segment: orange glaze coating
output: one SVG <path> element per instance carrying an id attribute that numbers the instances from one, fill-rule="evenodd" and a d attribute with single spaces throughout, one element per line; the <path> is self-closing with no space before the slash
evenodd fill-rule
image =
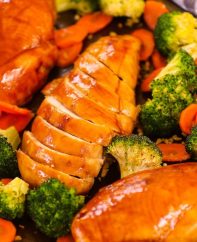
<path id="1" fill-rule="evenodd" d="M 167 242 L 182 241 L 197 241 L 197 178 L 197 163 L 186 163 L 184 164 L 173 165 L 152 170 L 144 171 L 138 173 L 124 178 L 107 187 L 102 189 L 98 193 L 76 216 L 72 225 L 72 233 L 76 242 L 91 242 L 89 241 L 103 242 L 107 241 L 114 242 L 118 242 L 127 241 L 132 242 L 141 241 L 145 242 L 152 241 L 163 241 Z"/>
<path id="2" fill-rule="evenodd" d="M 32 0 L 31 2 L 23 0 L 12 0 L 8 1 L 0 1 L 0 24 L 1 28 L 0 35 L 1 42 L 0 49 L 0 99 L 11 104 L 22 105 L 30 99 L 34 92 L 38 90 L 43 85 L 49 71 L 54 64 L 57 56 L 56 48 L 53 43 L 53 34 L 55 17 L 54 4 L 53 0 Z"/>

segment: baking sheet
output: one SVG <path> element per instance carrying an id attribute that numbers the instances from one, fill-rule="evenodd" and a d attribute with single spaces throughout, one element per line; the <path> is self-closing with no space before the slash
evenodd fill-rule
<path id="1" fill-rule="evenodd" d="M 55 239 L 51 239 L 47 237 L 38 231 L 32 221 L 26 216 L 24 216 L 23 219 L 15 221 L 17 228 L 17 235 L 21 237 L 20 241 L 25 242 L 55 242 Z M 132 27 L 133 28 L 125 26 L 126 18 L 116 18 L 108 27 L 93 36 L 93 38 L 88 38 L 84 43 L 84 49 L 92 42 L 96 40 L 102 36 L 105 36 L 113 32 L 120 34 L 130 33 L 133 29 L 143 25 L 143 22 L 140 23 Z M 57 28 L 62 28 L 74 23 L 75 12 L 71 11 L 59 14 L 57 18 L 56 25 Z M 36 93 L 31 102 L 27 106 L 35 112 L 43 99 L 43 95 L 40 93 Z M 58 68 L 54 68 L 49 75 L 48 82 L 54 79 L 63 75 L 67 72 L 69 68 L 62 69 Z M 110 171 L 106 180 L 102 182 L 97 181 L 94 186 L 91 192 L 92 194 L 96 192 L 102 186 L 112 182 L 115 177 L 112 177 Z M 165 0 L 164 1 L 170 10 L 176 10 L 179 8 L 169 1 Z M 144 97 L 138 91 L 138 100 L 140 100 Z"/>

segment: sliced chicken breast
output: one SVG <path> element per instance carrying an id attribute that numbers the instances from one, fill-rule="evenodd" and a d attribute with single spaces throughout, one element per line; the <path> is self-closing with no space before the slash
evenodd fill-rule
<path id="1" fill-rule="evenodd" d="M 88 52 L 89 48 L 78 58 L 78 59 L 75 63 L 74 67 L 77 68 L 79 68 L 81 70 L 85 73 L 89 75 L 93 78 L 100 84 L 101 84 L 107 89 L 115 93 L 118 87 L 119 83 L 119 78 L 106 66 L 101 62 L 94 56 Z"/>
<path id="2" fill-rule="evenodd" d="M 93 123 L 81 118 L 72 112 L 60 103 L 55 97 L 51 96 L 47 97 L 46 97 L 39 108 L 37 113 L 46 120 L 54 126 L 71 134 L 85 140 L 89 142 L 92 142 L 103 145 L 103 146 L 107 146 L 114 135 L 115 135 L 113 131 L 106 126 Z"/>
<path id="3" fill-rule="evenodd" d="M 105 65 L 117 75 L 118 73 L 125 54 L 124 51 L 124 44 L 122 40 L 123 39 L 122 36 L 112 36 L 108 36 L 100 38 L 98 41 L 97 41 L 92 44 L 87 48 L 87 52 L 88 52 L 98 59 L 101 62 Z"/>
<path id="4" fill-rule="evenodd" d="M 113 131 L 120 132 L 120 130 L 119 125 L 117 121 L 116 114 L 105 109 L 101 106 L 86 97 L 78 90 L 71 84 L 69 82 L 69 78 L 68 80 L 66 76 L 63 83 L 62 81 L 59 86 L 54 90 L 53 95 L 59 100 L 60 100 L 62 104 L 70 110 L 75 113 L 79 116 L 89 121 L 93 122 L 97 124 L 105 125 L 109 128 L 113 130 Z"/>
<path id="5" fill-rule="evenodd" d="M 32 132 L 37 139 L 43 144 L 54 150 L 62 152 L 68 154 L 77 156 L 81 156 L 85 158 L 96 158 L 101 159 L 103 150 L 102 146 L 98 144 L 88 142 L 70 134 L 55 127 L 46 121 L 40 116 L 37 116 L 33 123 L 32 128 Z"/>
<path id="6" fill-rule="evenodd" d="M 120 112 L 119 107 L 119 96 L 114 92 L 108 90 L 103 87 L 105 86 L 100 85 L 98 81 L 95 79 L 86 74 L 78 68 L 73 69 L 69 74 L 68 77 L 70 83 L 71 83 L 86 96 L 90 99 L 104 106 L 109 110 L 113 112 Z"/>
<path id="7" fill-rule="evenodd" d="M 51 149 L 40 143 L 32 133 L 28 131 L 26 131 L 23 136 L 22 149 L 22 150 L 34 160 L 37 162 L 44 164 L 58 170 L 68 174 L 71 175 L 84 178 L 89 176 L 92 177 L 96 177 L 98 174 L 103 163 L 103 159 L 95 159 L 82 157 L 71 155 L 65 154 Z"/>
<path id="8" fill-rule="evenodd" d="M 22 179 L 28 183 L 33 187 L 38 186 L 45 181 L 51 178 L 55 178 L 59 180 L 67 186 L 72 187 L 76 189 L 77 193 L 82 194 L 88 192 L 91 188 L 94 182 L 94 179 L 89 177 L 82 179 L 75 177 L 59 171 L 48 166 L 39 163 L 30 158 L 30 157 L 23 152 L 19 150 L 17 153 L 18 164 L 22 178 Z"/>

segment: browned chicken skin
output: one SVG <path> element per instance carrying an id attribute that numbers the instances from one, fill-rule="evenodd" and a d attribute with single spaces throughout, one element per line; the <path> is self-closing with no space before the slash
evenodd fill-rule
<path id="1" fill-rule="evenodd" d="M 78 213 L 73 222 L 72 227 L 72 233 L 76 242 L 104 242 L 108 241 L 113 242 L 146 242 L 150 241 L 181 242 L 192 242 L 197 241 L 197 163 L 186 163 L 185 164 L 173 165 L 152 170 L 145 171 L 126 177 L 103 189 Z"/>
<path id="2" fill-rule="evenodd" d="M 56 48 L 53 42 L 53 37 L 55 14 L 53 3 L 53 0 L 31 0 L 31 2 L 22 0 L 10 0 L 6 1 L 0 2 L 0 37 L 1 41 L 0 50 L 0 99 L 11 104 L 21 105 L 28 101 L 35 92 L 43 85 L 49 71 L 54 65 L 56 58 Z"/>
<path id="3" fill-rule="evenodd" d="M 130 134 L 133 130 L 137 115 L 138 109 L 135 103 L 135 93 L 134 89 L 137 81 L 139 51 L 140 47 L 139 41 L 131 36 L 119 36 L 113 37 L 107 36 L 99 40 L 88 48 L 75 63 L 73 70 L 62 78 L 56 80 L 43 89 L 46 97 L 38 110 L 38 115 L 33 123 L 31 132 L 25 132 L 22 144 L 22 151 L 18 152 L 19 167 L 22 177 L 32 185 L 39 185 L 43 177 L 59 177 L 67 186 L 71 187 L 77 184 L 81 185 L 81 181 L 87 178 L 91 179 L 85 188 L 81 188 L 77 189 L 78 194 L 84 192 L 91 188 L 94 178 L 98 176 L 101 167 L 103 163 L 103 146 L 107 146 L 115 134 Z M 123 63 L 127 63 L 126 68 L 130 63 L 132 66 L 128 72 L 130 77 L 126 77 L 127 70 L 124 70 L 125 79 L 119 75 L 119 70 Z M 98 57 L 90 54 L 93 48 L 97 47 L 101 48 L 98 52 L 100 56 L 105 56 L 106 64 L 101 62 Z M 79 183 L 76 183 L 74 176 L 78 178 Z M 113 68 L 118 67 L 115 73 Z M 34 177 L 29 175 L 33 172 Z M 20 159 L 25 159 L 25 163 Z M 31 170 L 27 173 L 26 169 Z"/>

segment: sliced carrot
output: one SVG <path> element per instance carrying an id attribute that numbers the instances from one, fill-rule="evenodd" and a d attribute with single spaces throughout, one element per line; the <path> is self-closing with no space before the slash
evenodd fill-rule
<path id="1" fill-rule="evenodd" d="M 58 51 L 58 56 L 56 66 L 64 68 L 72 64 L 76 60 L 82 49 L 83 45 L 82 41 L 66 48 L 60 49 Z"/>
<path id="2" fill-rule="evenodd" d="M 0 112 L 3 112 L 1 111 L 6 112 L 12 114 L 18 114 L 25 115 L 29 113 L 30 111 L 27 109 L 17 107 L 19 106 L 14 105 L 1 101 L 0 102 Z"/>
<path id="3" fill-rule="evenodd" d="M 93 12 L 95 13 L 91 13 L 84 16 L 79 20 L 78 25 L 79 25 L 84 28 L 86 28 L 88 33 L 91 34 L 95 33 L 99 31 L 108 25 L 113 19 L 113 17 L 105 14 L 106 13 L 100 12 Z"/>
<path id="4" fill-rule="evenodd" d="M 144 11 L 144 15 L 143 15 L 145 23 L 146 23 L 148 27 L 153 31 L 157 23 L 159 17 L 163 14 L 169 12 L 169 11 L 164 3 L 159 2 L 155 1 L 146 1 Z"/>
<path id="5" fill-rule="evenodd" d="M 74 242 L 74 240 L 72 236 L 70 235 L 66 235 L 68 236 L 63 236 L 58 238 L 56 242 Z"/>
<path id="6" fill-rule="evenodd" d="M 16 229 L 13 223 L 4 219 L 0 218 L 0 241 L 5 242 L 13 242 L 15 238 L 16 234 Z"/>
<path id="7" fill-rule="evenodd" d="M 170 144 L 164 144 L 162 143 L 157 145 L 160 150 L 162 153 L 162 160 L 166 162 L 179 162 L 187 160 L 190 158 L 190 154 L 187 153 L 184 144 L 174 144 L 176 143 Z"/>
<path id="8" fill-rule="evenodd" d="M 4 178 L 0 180 L 0 182 L 1 182 L 5 185 L 6 185 L 13 180 L 10 178 Z"/>
<path id="9" fill-rule="evenodd" d="M 151 91 L 150 87 L 151 83 L 155 78 L 161 71 L 163 68 L 160 68 L 156 69 L 152 72 L 142 81 L 141 86 L 141 91 L 144 92 L 149 92 Z"/>
<path id="10" fill-rule="evenodd" d="M 197 66 L 197 60 L 196 58 L 195 63 Z"/>
<path id="11" fill-rule="evenodd" d="M 1 100 L 0 103 L 0 129 L 6 129 L 10 127 L 11 126 L 15 126 L 15 127 L 19 132 L 23 130 L 28 124 L 33 117 L 33 113 L 30 110 L 17 107 L 17 106 L 2 102 Z"/>
<path id="12" fill-rule="evenodd" d="M 55 39 L 56 45 L 60 48 L 67 48 L 67 47 L 83 41 L 89 33 L 90 34 L 94 33 L 104 28 L 105 27 L 112 21 L 113 17 L 105 14 L 101 12 L 93 12 L 95 13 L 88 14 L 82 17 L 81 18 L 77 23 L 70 26 L 66 28 L 60 29 L 55 31 Z"/>
<path id="13" fill-rule="evenodd" d="M 140 58 L 141 61 L 145 61 L 146 60 L 152 55 L 155 45 L 153 34 L 153 33 L 145 29 L 141 28 L 140 29 L 136 29 L 136 30 L 132 32 L 132 36 L 133 36 L 139 39 L 141 43 Z"/>
<path id="14" fill-rule="evenodd" d="M 66 48 L 77 43 L 81 43 L 86 37 L 88 33 L 87 30 L 86 26 L 81 26 L 81 25 L 76 23 L 76 24 L 70 26 L 66 28 L 60 29 L 55 31 L 55 39 L 56 45 L 60 48 Z"/>
<path id="15" fill-rule="evenodd" d="M 190 104 L 189 106 L 184 109 L 181 113 L 179 123 L 180 127 L 182 132 L 186 134 L 190 134 L 191 132 L 192 127 L 196 125 L 197 125 L 197 121 L 196 123 L 197 117 L 197 104 Z"/>
<path id="16" fill-rule="evenodd" d="M 151 55 L 153 65 L 155 69 L 160 68 L 166 66 L 167 62 L 166 58 L 160 54 L 160 53 L 156 48 L 153 52 L 152 57 Z"/>

